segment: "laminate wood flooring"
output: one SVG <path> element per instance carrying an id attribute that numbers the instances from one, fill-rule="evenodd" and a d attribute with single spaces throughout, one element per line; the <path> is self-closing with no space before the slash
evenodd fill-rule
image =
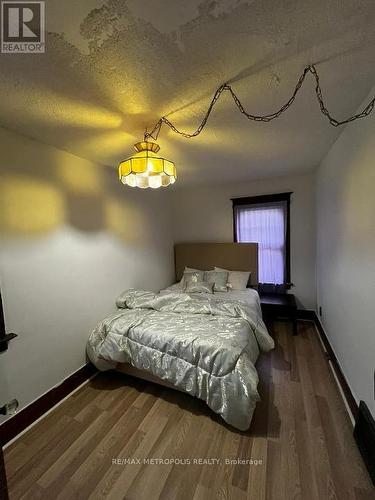
<path id="1" fill-rule="evenodd" d="M 257 407 L 250 431 L 241 432 L 229 427 L 202 402 L 183 393 L 138 380 L 122 374 L 109 372 L 100 374 L 53 411 L 5 450 L 5 457 L 10 499 L 67 499 L 202 500 L 217 499 L 294 500 L 356 500 L 375 499 L 375 493 L 352 436 L 352 427 L 312 322 L 299 322 L 299 336 L 293 337 L 288 322 L 276 322 L 273 331 L 277 346 L 273 352 L 261 355 L 257 365 L 260 378 L 259 389 L 261 400 Z"/>

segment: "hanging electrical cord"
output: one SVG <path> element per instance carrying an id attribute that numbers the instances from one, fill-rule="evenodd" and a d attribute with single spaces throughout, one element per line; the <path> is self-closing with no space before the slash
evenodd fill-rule
<path id="1" fill-rule="evenodd" d="M 164 116 L 159 120 L 150 132 L 145 131 L 145 141 L 149 138 L 157 140 L 162 125 L 165 124 L 176 133 L 186 138 L 192 138 L 197 136 L 202 132 L 215 105 L 224 91 L 229 91 L 237 107 L 242 114 L 246 116 L 249 120 L 263 122 L 269 122 L 277 118 L 292 105 L 308 73 L 311 73 L 314 77 L 316 82 L 315 91 L 320 108 L 322 114 L 326 116 L 332 126 L 336 127 L 367 116 L 373 111 L 375 104 L 375 95 L 369 103 L 361 112 L 341 121 L 339 121 L 332 117 L 325 105 L 323 98 L 318 72 L 314 65 L 310 65 L 305 68 L 298 81 L 292 95 L 286 103 L 276 112 L 266 115 L 252 115 L 245 110 L 241 102 L 231 86 L 226 83 L 222 84 L 216 91 L 204 117 L 197 129 L 192 133 L 187 133 L 178 129 Z"/>

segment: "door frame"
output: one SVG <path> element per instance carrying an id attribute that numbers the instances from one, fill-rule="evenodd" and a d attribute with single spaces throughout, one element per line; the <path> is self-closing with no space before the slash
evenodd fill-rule
<path id="1" fill-rule="evenodd" d="M 5 465 L 3 449 L 1 445 L 0 446 L 0 500 L 9 500 L 7 482 Z"/>

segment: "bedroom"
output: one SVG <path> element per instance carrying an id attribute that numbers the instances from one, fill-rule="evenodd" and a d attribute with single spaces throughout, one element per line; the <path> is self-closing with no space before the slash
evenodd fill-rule
<path id="1" fill-rule="evenodd" d="M 168 0 L 146 1 L 84 0 L 80 2 L 50 0 L 25 7 L 2 1 L 0 136 L 0 281 L 4 323 L 0 320 L 0 410 L 0 438 L 6 467 L 1 467 L 1 495 L 19 498 L 372 498 L 374 466 L 374 370 L 375 350 L 373 293 L 375 284 L 374 119 L 371 105 L 375 90 L 374 48 L 375 4 L 371 1 L 332 1 Z M 161 351 L 184 361 L 199 358 L 192 372 L 156 362 L 164 371 L 157 380 L 145 381 L 139 372 L 97 371 L 87 358 L 86 347 L 90 334 L 107 317 L 114 313 L 144 321 L 160 318 L 144 332 L 160 325 L 169 327 L 153 335 L 159 340 L 172 331 Z M 121 168 L 127 186 L 118 179 L 119 163 L 135 155 L 133 144 L 145 142 L 161 146 L 156 156 L 174 163 L 178 176 L 172 185 L 150 190 L 132 186 L 126 161 Z M 246 338 L 253 347 L 237 381 L 213 390 L 214 369 L 233 371 L 230 361 Z M 107 336 L 98 358 L 110 361 L 104 349 L 130 354 L 129 334 Z M 213 273 L 187 272 L 180 288 L 165 296 L 122 295 L 130 289 L 160 292 L 180 280 L 186 267 Z M 14 46 L 3 37 L 20 34 L 20 22 L 26 38 L 39 27 L 27 18 L 39 20 L 41 42 Z M 288 108 L 269 122 L 249 119 L 241 111 L 262 116 L 277 112 L 293 94 L 301 74 L 304 78 Z M 335 127 L 319 105 L 316 74 L 329 116 L 343 121 L 367 109 L 367 115 Z M 191 134 L 201 125 L 217 90 L 226 83 L 199 135 L 187 138 L 172 129 Z M 181 354 L 181 321 L 197 351 Z M 264 237 L 269 237 L 279 260 L 268 265 Z M 210 294 L 183 291 L 215 280 Z M 268 230 L 255 236 L 255 212 Z M 134 366 L 148 355 L 137 353 L 125 364 Z M 271 230 L 264 221 L 276 212 Z M 218 356 L 216 334 L 223 340 Z M 235 401 L 226 405 L 228 390 Z M 205 301 L 213 304 L 208 316 Z M 226 291 L 218 291 L 220 278 Z"/>

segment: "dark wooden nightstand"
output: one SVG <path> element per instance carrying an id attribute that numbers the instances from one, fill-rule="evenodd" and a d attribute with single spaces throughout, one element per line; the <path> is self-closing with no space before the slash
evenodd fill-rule
<path id="1" fill-rule="evenodd" d="M 269 320 L 273 320 L 278 317 L 285 317 L 290 319 L 293 323 L 293 335 L 297 335 L 298 332 L 297 327 L 297 306 L 295 296 L 291 294 L 281 294 L 265 293 L 261 293 L 260 297 L 262 313 L 265 321 Z"/>

